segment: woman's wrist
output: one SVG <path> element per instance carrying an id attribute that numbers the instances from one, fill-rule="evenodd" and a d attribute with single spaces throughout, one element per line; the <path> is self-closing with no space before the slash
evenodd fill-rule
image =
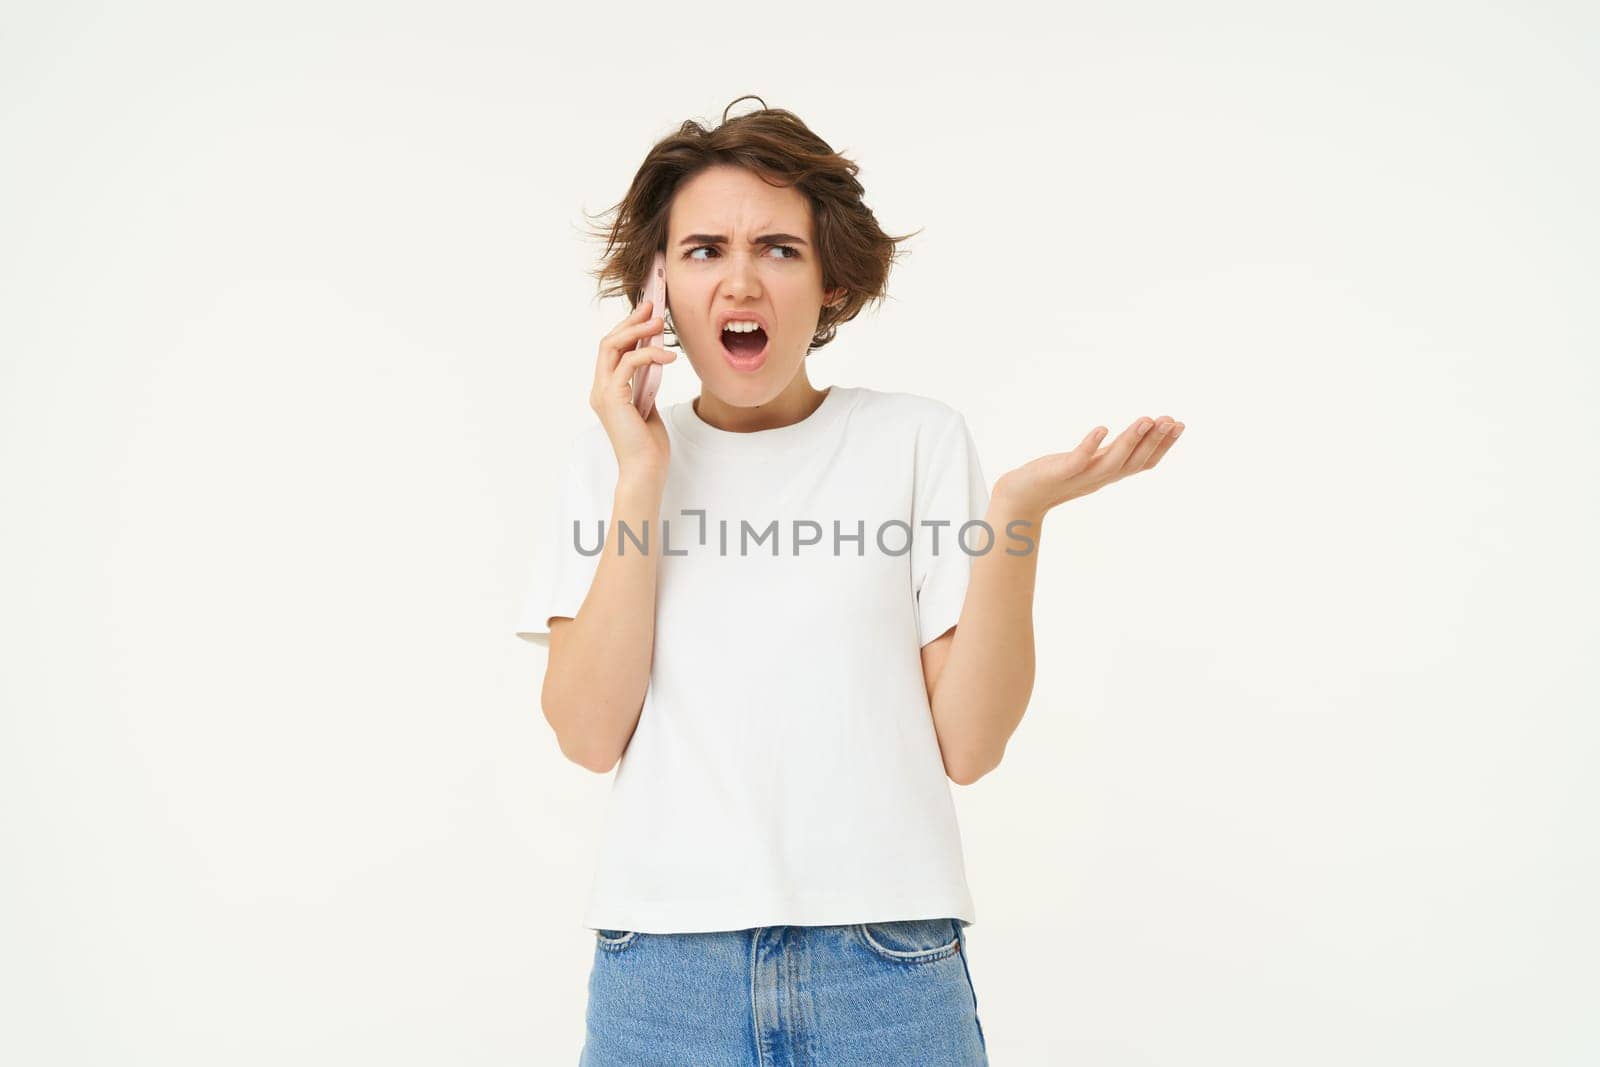
<path id="1" fill-rule="evenodd" d="M 988 511 L 990 517 L 1004 525 L 1017 520 L 1026 521 L 1028 530 L 1036 532 L 1042 528 L 1043 521 L 1049 509 L 1039 506 L 1037 502 L 1027 500 L 1016 494 L 1011 493 L 1004 484 L 997 484 L 991 495 Z"/>

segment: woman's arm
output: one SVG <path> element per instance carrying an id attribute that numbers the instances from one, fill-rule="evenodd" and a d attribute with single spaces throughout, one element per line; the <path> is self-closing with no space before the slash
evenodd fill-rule
<path id="1" fill-rule="evenodd" d="M 1036 672 L 1032 609 L 1043 517 L 1055 506 L 1095 491 L 1132 474 L 1153 468 L 1164 456 L 1185 426 L 1165 416 L 1158 420 L 1138 419 L 1110 445 L 1096 449 L 1106 430 L 1102 427 L 1090 432 L 1073 451 L 1042 456 L 1002 476 L 996 484 L 985 519 L 996 534 L 992 549 L 974 559 L 957 627 L 923 648 L 923 664 L 936 731 L 948 777 L 960 784 L 971 784 L 996 767 L 1026 709 Z M 1014 539 L 1008 525 L 1018 519 L 1031 525 L 1016 527 Z M 1021 539 L 1032 539 L 1031 547 L 1019 556 Z"/>
<path id="2" fill-rule="evenodd" d="M 998 485 L 984 518 L 996 535 L 991 550 L 973 559 L 969 583 L 957 626 L 923 648 L 922 657 L 935 727 L 948 777 L 959 784 L 970 784 L 997 766 L 1027 707 L 1035 677 L 1035 650 L 1032 614 L 1040 532 L 1044 514 L 1000 493 Z M 1022 552 L 1022 538 L 1033 542 L 1024 555 L 1010 555 L 1007 551 Z M 1008 534 L 1008 525 L 1017 519 L 1030 524 L 1014 526 Z"/>
<path id="3" fill-rule="evenodd" d="M 664 478 L 651 475 L 619 478 L 607 527 L 607 540 L 589 590 L 575 618 L 553 617 L 550 621 L 550 648 L 541 697 L 544 715 L 556 733 L 562 752 L 571 760 L 597 773 L 607 773 L 619 761 L 635 730 L 648 686 L 653 647 L 659 552 L 643 535 L 658 528 Z M 619 522 L 626 522 L 632 535 L 652 547 L 648 553 L 622 538 Z M 619 556 L 619 544 L 627 547 Z"/>

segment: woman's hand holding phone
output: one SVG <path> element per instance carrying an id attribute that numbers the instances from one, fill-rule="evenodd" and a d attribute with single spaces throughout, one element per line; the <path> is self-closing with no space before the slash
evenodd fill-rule
<path id="1" fill-rule="evenodd" d="M 652 406 L 648 419 L 639 415 L 632 380 L 636 371 L 652 363 L 668 364 L 677 354 L 660 347 L 636 347 L 640 342 L 662 333 L 664 322 L 662 311 L 646 298 L 600 341 L 590 405 L 603 424 L 617 458 L 620 478 L 632 476 L 665 479 L 670 449 L 666 430 L 659 410 Z"/>

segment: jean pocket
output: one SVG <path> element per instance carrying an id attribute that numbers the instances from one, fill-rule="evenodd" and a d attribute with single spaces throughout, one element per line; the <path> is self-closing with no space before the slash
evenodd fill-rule
<path id="1" fill-rule="evenodd" d="M 855 930 L 867 947 L 881 958 L 895 963 L 912 964 L 931 962 L 949 957 L 959 951 L 960 939 L 952 918 L 908 920 L 857 924 Z"/>
<path id="2" fill-rule="evenodd" d="M 603 950 L 611 952 L 620 952 L 634 944 L 638 939 L 639 933 L 635 931 L 596 929 L 596 939 L 597 947 Z"/>

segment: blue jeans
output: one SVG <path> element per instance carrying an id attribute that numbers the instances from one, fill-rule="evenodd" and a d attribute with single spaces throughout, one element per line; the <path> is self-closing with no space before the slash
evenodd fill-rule
<path id="1" fill-rule="evenodd" d="M 580 1067 L 889 1067 L 896 1065 L 963 1067 L 988 1064 L 961 921 L 946 918 L 827 926 L 781 926 L 701 933 L 657 934 L 610 930 L 597 930 Z"/>

